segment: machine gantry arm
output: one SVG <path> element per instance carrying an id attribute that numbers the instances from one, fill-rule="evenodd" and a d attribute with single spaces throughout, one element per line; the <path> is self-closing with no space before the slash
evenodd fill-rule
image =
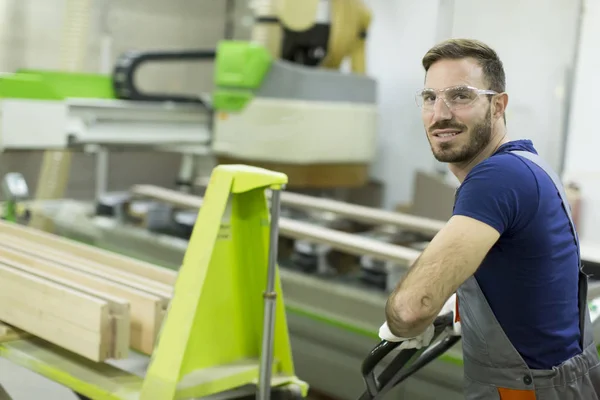
<path id="1" fill-rule="evenodd" d="M 255 15 L 255 23 L 252 34 L 252 40 L 266 47 L 274 58 L 284 59 L 295 63 L 326 68 L 338 69 L 346 58 L 350 57 L 352 72 L 365 74 L 365 48 L 367 32 L 371 22 L 371 14 L 362 0 L 255 0 L 251 6 Z"/>

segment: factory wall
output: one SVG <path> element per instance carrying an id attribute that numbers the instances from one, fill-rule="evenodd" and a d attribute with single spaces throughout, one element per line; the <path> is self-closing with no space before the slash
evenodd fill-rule
<path id="1" fill-rule="evenodd" d="M 378 158 L 373 168 L 373 174 L 385 183 L 385 206 L 388 208 L 411 201 L 413 181 L 417 169 L 432 171 L 441 166 L 432 158 L 424 132 L 419 111 L 414 102 L 414 94 L 423 84 L 424 75 L 420 62 L 423 55 L 436 41 L 450 37 L 468 37 L 482 40 L 496 49 L 504 63 L 507 76 L 507 90 L 510 97 L 507 113 L 508 132 L 511 138 L 530 138 L 538 150 L 555 167 L 559 169 L 565 129 L 565 104 L 567 92 L 566 80 L 572 66 L 577 32 L 579 1 L 567 0 L 509 0 L 498 2 L 475 0 L 368 0 L 373 15 L 368 54 L 369 72 L 379 80 L 380 121 Z"/>
<path id="2" fill-rule="evenodd" d="M 600 243 L 600 164 L 598 160 L 598 155 L 600 148 L 600 136 L 598 128 L 598 114 L 600 110 L 600 102 L 597 97 L 600 92 L 600 79 L 597 74 L 600 69 L 600 54 L 598 45 L 600 36 L 600 1 L 587 1 L 583 16 L 579 57 L 575 74 L 574 94 L 569 122 L 569 139 L 567 145 L 567 152 L 564 179 L 577 184 L 581 191 L 581 216 L 578 228 L 582 241 L 592 244 Z"/>

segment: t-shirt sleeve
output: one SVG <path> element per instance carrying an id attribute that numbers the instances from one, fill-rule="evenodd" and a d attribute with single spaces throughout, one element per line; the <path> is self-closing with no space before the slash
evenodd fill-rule
<path id="1" fill-rule="evenodd" d="M 518 226 L 523 226 L 532 218 L 538 208 L 539 196 L 536 177 L 525 163 L 511 155 L 502 155 L 493 157 L 476 166 L 469 174 L 459 189 L 455 203 L 453 215 L 461 215 L 470 217 L 480 221 L 492 227 L 502 234 Z"/>

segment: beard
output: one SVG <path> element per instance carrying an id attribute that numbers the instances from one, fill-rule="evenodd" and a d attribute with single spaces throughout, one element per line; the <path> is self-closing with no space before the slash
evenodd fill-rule
<path id="1" fill-rule="evenodd" d="M 462 129 L 460 135 L 468 135 L 466 144 L 458 144 L 453 141 L 447 142 L 437 143 L 438 149 L 434 148 L 432 141 L 428 135 L 428 138 L 433 155 L 437 161 L 447 163 L 460 163 L 470 161 L 486 147 L 490 143 L 492 134 L 491 117 L 491 108 L 482 121 L 473 126 L 469 129 L 465 126 L 460 125 L 453 120 L 441 121 L 433 126 L 430 130 L 439 129 Z"/>

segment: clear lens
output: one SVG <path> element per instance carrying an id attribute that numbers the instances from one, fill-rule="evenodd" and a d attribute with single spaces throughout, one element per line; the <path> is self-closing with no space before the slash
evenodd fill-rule
<path id="1" fill-rule="evenodd" d="M 452 87 L 440 90 L 426 89 L 419 91 L 416 95 L 416 102 L 418 106 L 426 110 L 432 110 L 439 96 L 451 110 L 461 109 L 470 106 L 478 98 L 479 94 L 490 92 L 470 87 Z"/>
<path id="2" fill-rule="evenodd" d="M 467 105 L 475 101 L 478 95 L 477 91 L 472 89 L 466 88 L 455 88 L 451 89 L 443 93 L 446 103 L 449 104 L 459 106 Z"/>

